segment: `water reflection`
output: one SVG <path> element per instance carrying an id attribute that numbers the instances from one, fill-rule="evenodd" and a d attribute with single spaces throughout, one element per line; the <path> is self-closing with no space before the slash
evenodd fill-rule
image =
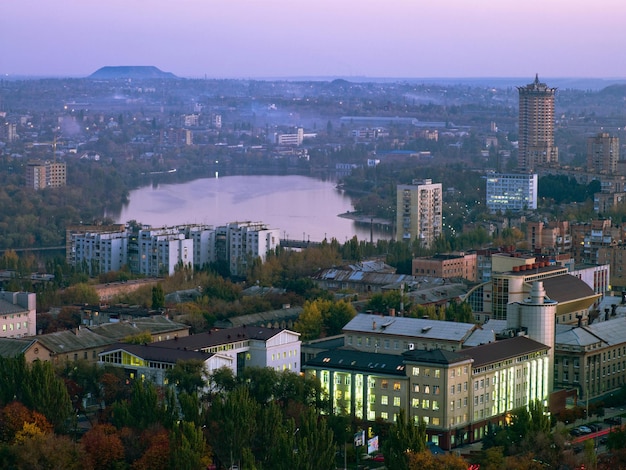
<path id="1" fill-rule="evenodd" d="M 390 231 L 368 224 L 359 224 L 337 215 L 353 211 L 351 199 L 335 187 L 335 181 L 324 181 L 310 177 L 297 175 L 246 175 L 242 176 L 221 176 L 217 178 L 204 178 L 182 183 L 148 186 L 130 192 L 129 203 L 119 214 L 108 214 L 120 224 L 133 220 L 156 227 L 183 224 L 201 223 L 215 226 L 237 221 L 260 221 L 280 230 L 283 237 L 292 239 L 318 241 L 334 238 L 343 243 L 355 235 L 361 240 L 391 239 Z"/>

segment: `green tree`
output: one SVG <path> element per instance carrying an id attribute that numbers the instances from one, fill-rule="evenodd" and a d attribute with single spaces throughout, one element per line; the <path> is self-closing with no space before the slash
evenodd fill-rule
<path id="1" fill-rule="evenodd" d="M 152 289 L 152 303 L 151 308 L 155 310 L 163 309 L 165 306 L 165 293 L 163 287 L 161 283 L 157 283 Z"/>
<path id="2" fill-rule="evenodd" d="M 228 467 L 242 460 L 243 449 L 249 447 L 257 430 L 257 424 L 256 420 L 259 406 L 251 396 L 247 388 L 243 386 L 237 388 L 223 397 L 217 397 L 213 400 L 206 423 L 209 428 L 209 443 L 221 462 Z"/>
<path id="3" fill-rule="evenodd" d="M 324 325 L 327 337 L 341 334 L 343 327 L 356 315 L 356 311 L 353 305 L 343 300 L 337 302 L 333 302 L 324 316 Z"/>
<path id="4" fill-rule="evenodd" d="M 206 454 L 206 443 L 204 437 L 200 428 L 191 423 L 182 420 L 178 425 L 173 428 L 171 439 L 170 468 L 174 468 L 182 470 L 201 470 L 207 467 L 203 460 Z"/>
<path id="5" fill-rule="evenodd" d="M 306 301 L 302 311 L 294 325 L 294 329 L 301 334 L 303 340 L 307 340 L 319 338 L 322 332 L 323 320 L 323 314 L 320 308 L 320 305 L 318 301 Z"/>
<path id="6" fill-rule="evenodd" d="M 336 468 L 335 463 L 335 446 L 333 442 L 333 432 L 328 427 L 324 418 L 319 416 L 313 409 L 307 409 L 301 418 L 299 427 L 294 431 L 295 437 L 295 445 L 297 450 L 294 454 L 295 462 L 295 468 L 299 470 L 333 470 Z"/>
<path id="7" fill-rule="evenodd" d="M 420 453 L 426 449 L 426 425 L 422 419 L 417 426 L 406 419 L 405 411 L 401 409 L 397 416 L 396 422 L 391 426 L 388 438 L 383 445 L 383 453 L 387 467 L 400 470 L 409 468 L 409 452 Z"/>
<path id="8" fill-rule="evenodd" d="M 93 286 L 85 283 L 80 283 L 69 287 L 61 293 L 61 301 L 64 305 L 83 304 L 95 305 L 99 304 L 99 295 Z"/>
<path id="9" fill-rule="evenodd" d="M 180 360 L 170 369 L 166 370 L 166 376 L 170 384 L 174 384 L 179 392 L 185 392 L 188 394 L 192 394 L 197 393 L 200 388 L 204 386 L 205 382 L 204 373 L 204 363 L 200 360 L 193 359 L 189 360 Z"/>
<path id="10" fill-rule="evenodd" d="M 59 432 L 66 430 L 67 422 L 73 411 L 70 397 L 67 389 L 63 381 L 57 377 L 51 363 L 42 361 L 35 361 L 30 365 L 28 373 L 24 382 L 21 386 L 21 400 L 25 406 L 31 409 L 42 413 Z"/>

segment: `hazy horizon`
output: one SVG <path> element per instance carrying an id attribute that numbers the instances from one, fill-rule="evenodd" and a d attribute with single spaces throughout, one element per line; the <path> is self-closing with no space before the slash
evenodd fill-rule
<path id="1" fill-rule="evenodd" d="M 597 0 L 591 9 L 588 2 L 567 0 L 512 0 L 507 2 L 452 0 L 425 3 L 414 0 L 393 0 L 383 3 L 371 0 L 319 0 L 307 4 L 289 0 L 208 2 L 204 0 L 153 0 L 149 2 L 117 0 L 99 3 L 71 0 L 57 1 L 22 0 L 3 3 L 0 21 L 0 41 L 7 45 L 0 60 L 0 74 L 11 77 L 85 77 L 104 66 L 129 65 L 150 65 L 183 78 L 275 79 L 303 77 L 468 79 L 493 77 L 533 79 L 536 72 L 542 77 L 626 79 L 626 61 L 620 60 L 623 53 L 622 21 L 626 14 L 626 4 L 619 0 Z"/>

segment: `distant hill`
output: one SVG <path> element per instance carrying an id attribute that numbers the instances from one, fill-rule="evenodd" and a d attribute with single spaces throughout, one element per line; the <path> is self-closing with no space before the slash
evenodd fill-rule
<path id="1" fill-rule="evenodd" d="M 153 66 L 106 66 L 99 69 L 89 76 L 89 78 L 96 79 L 166 79 L 177 78 L 175 75 L 169 72 L 164 72 Z"/>

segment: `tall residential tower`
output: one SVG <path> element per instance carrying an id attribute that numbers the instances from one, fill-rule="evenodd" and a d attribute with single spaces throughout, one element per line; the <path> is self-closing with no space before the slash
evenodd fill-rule
<path id="1" fill-rule="evenodd" d="M 537 75 L 534 82 L 523 87 L 518 87 L 519 95 L 519 141 L 518 170 L 533 172 L 537 165 L 549 164 L 558 162 L 558 148 L 554 146 L 554 100 L 556 88 L 551 88 L 540 82 Z"/>
<path id="2" fill-rule="evenodd" d="M 412 185 L 397 185 L 397 240 L 412 241 L 417 238 L 423 247 L 430 248 L 436 238 L 442 234 L 442 183 L 432 183 L 431 179 L 420 181 L 415 179 Z"/>

